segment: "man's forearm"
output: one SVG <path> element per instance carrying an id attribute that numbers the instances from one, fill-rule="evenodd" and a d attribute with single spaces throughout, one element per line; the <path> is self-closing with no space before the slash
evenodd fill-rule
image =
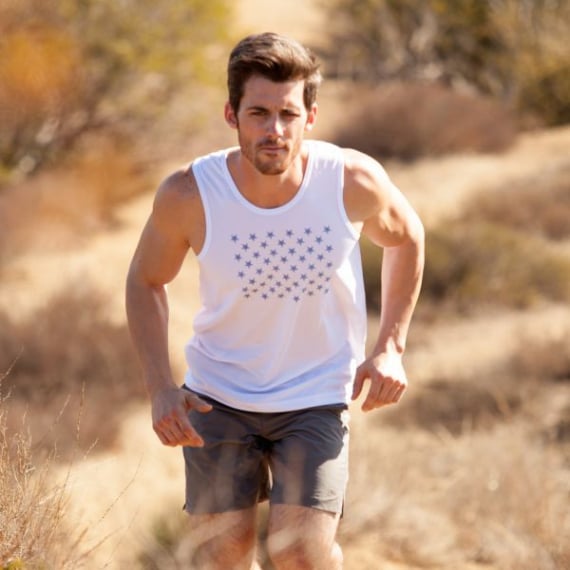
<path id="1" fill-rule="evenodd" d="M 131 336 L 142 366 L 144 380 L 148 391 L 151 396 L 158 390 L 175 385 L 172 376 L 169 359 L 168 336 L 168 300 L 164 286 L 149 286 L 138 281 L 133 277 L 129 277 L 127 284 L 126 301 L 127 316 Z"/>
<path id="2" fill-rule="evenodd" d="M 401 245 L 394 247 L 385 248 L 383 257 L 382 270 L 381 320 L 379 333 L 374 352 L 382 352 L 388 349 L 395 349 L 398 353 L 403 353 L 411 320 L 419 296 L 424 266 L 424 244 L 423 231 L 418 231 L 418 235 Z"/>

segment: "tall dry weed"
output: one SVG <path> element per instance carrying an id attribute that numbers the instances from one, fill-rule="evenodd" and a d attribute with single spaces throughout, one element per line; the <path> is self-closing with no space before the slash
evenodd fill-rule
<path id="1" fill-rule="evenodd" d="M 80 544 L 84 531 L 76 526 L 72 527 L 66 516 L 68 501 L 66 482 L 54 482 L 52 472 L 54 453 L 42 454 L 41 459 L 33 453 L 33 444 L 24 421 L 18 431 L 7 428 L 6 411 L 10 404 L 10 398 L 0 397 L 0 567 L 4 569 L 49 570 L 75 570 L 84 567 L 89 554 L 82 551 Z"/>

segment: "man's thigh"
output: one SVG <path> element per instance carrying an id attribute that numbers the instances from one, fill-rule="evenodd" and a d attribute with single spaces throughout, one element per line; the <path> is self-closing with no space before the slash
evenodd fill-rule
<path id="1" fill-rule="evenodd" d="M 183 451 L 186 471 L 186 497 L 185 510 L 192 514 L 222 513 L 250 508 L 268 496 L 268 468 L 265 450 L 256 434 L 259 430 L 256 416 L 230 408 L 208 398 L 213 407 L 212 411 L 202 414 L 193 410 L 190 414 L 190 420 L 196 429 L 204 438 L 205 444 L 202 448 L 185 447 Z"/>
<path id="2" fill-rule="evenodd" d="M 272 483 L 270 499 L 272 505 L 284 504 L 315 508 L 334 513 L 342 513 L 348 476 L 348 412 L 339 405 L 291 412 L 274 419 L 270 436 L 274 440 L 270 456 Z"/>

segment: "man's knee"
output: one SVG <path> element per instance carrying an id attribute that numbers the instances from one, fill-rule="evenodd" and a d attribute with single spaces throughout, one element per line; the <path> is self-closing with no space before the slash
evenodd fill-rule
<path id="1" fill-rule="evenodd" d="M 226 570 L 230 568 L 250 570 L 255 554 L 256 537 L 253 513 L 243 512 L 236 512 L 219 515 L 190 515 L 188 542 L 192 563 L 191 568 L 203 570 Z"/>
<path id="2" fill-rule="evenodd" d="M 271 506 L 269 522 L 267 545 L 268 554 L 274 565 L 279 570 L 321 570 L 340 570 L 342 566 L 342 553 L 339 546 L 335 543 L 335 539 L 339 518 L 339 514 L 324 511 L 307 507 L 277 504 Z"/>
<path id="3" fill-rule="evenodd" d="M 335 542 L 332 546 L 319 545 L 306 540 L 300 539 L 285 545 L 279 540 L 276 540 L 270 536 L 267 545 L 268 553 L 272 563 L 277 570 L 342 570 L 343 558 L 341 547 Z"/>

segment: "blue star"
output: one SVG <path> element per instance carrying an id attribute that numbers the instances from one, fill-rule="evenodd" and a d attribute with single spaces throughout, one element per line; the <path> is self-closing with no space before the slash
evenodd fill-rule
<path id="1" fill-rule="evenodd" d="M 242 258 L 243 257 L 239 254 L 236 254 L 234 257 L 236 261 L 240 261 Z"/>
<path id="2" fill-rule="evenodd" d="M 286 234 L 288 237 L 292 237 L 293 236 L 293 232 L 292 230 L 288 230 L 287 229 Z"/>
<path id="3" fill-rule="evenodd" d="M 267 238 L 272 239 L 274 236 L 274 232 L 270 231 L 268 232 L 267 233 Z"/>
<path id="4" fill-rule="evenodd" d="M 297 241 L 298 245 L 303 245 L 304 243 L 304 242 L 303 238 L 298 238 Z"/>
<path id="5" fill-rule="evenodd" d="M 264 260 L 264 264 L 267 265 L 269 265 L 271 262 L 269 258 L 265 258 Z"/>
<path id="6" fill-rule="evenodd" d="M 285 245 L 285 241 L 283 240 L 279 240 L 278 242 L 279 246 L 283 247 Z"/>
<path id="7" fill-rule="evenodd" d="M 294 255 L 296 250 L 294 248 L 290 248 L 288 251 L 288 252 L 290 255 Z"/>
<path id="8" fill-rule="evenodd" d="M 246 267 L 249 268 L 252 266 L 252 262 L 251 261 L 247 261 L 245 264 Z"/>
<path id="9" fill-rule="evenodd" d="M 326 248 L 327 253 L 328 252 L 331 252 L 333 249 L 332 245 L 328 245 Z"/>
<path id="10" fill-rule="evenodd" d="M 242 244 L 242 250 L 246 251 L 249 250 L 249 247 L 247 243 L 243 243 L 245 244 Z"/>
<path id="11" fill-rule="evenodd" d="M 286 263 L 288 258 L 284 256 L 283 257 L 282 255 L 281 260 L 282 263 Z"/>
<path id="12" fill-rule="evenodd" d="M 297 266 L 295 265 L 291 265 L 290 268 L 291 271 L 293 272 L 297 271 Z"/>
<path id="13" fill-rule="evenodd" d="M 262 241 L 260 245 L 262 249 L 263 247 L 264 249 L 268 247 L 268 245 L 266 241 Z"/>
<path id="14" fill-rule="evenodd" d="M 321 236 L 317 236 L 315 239 L 316 242 L 320 244 L 323 240 Z"/>
<path id="15" fill-rule="evenodd" d="M 314 264 L 310 264 L 308 268 L 309 268 L 309 270 L 313 271 L 315 269 L 315 265 Z"/>
<path id="16" fill-rule="evenodd" d="M 257 238 L 256 234 L 255 233 L 251 233 L 249 236 L 249 237 L 251 241 L 255 241 Z"/>
<path id="17" fill-rule="evenodd" d="M 238 277 L 243 278 L 245 275 L 246 274 L 242 271 L 241 271 L 238 273 Z"/>
<path id="18" fill-rule="evenodd" d="M 312 232 L 313 231 L 309 228 L 305 228 L 304 232 L 306 235 L 310 235 Z"/>
<path id="19" fill-rule="evenodd" d="M 324 232 L 327 233 L 329 233 L 331 230 L 330 226 L 325 226 L 324 228 Z"/>
<path id="20" fill-rule="evenodd" d="M 238 236 L 234 234 L 234 235 L 231 236 L 231 240 L 235 243 L 235 242 L 239 241 L 239 240 Z"/>

